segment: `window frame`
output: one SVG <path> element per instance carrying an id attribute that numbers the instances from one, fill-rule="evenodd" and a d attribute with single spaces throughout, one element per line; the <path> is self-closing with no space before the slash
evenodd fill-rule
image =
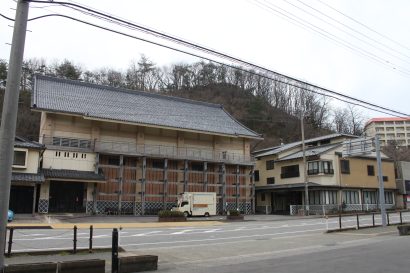
<path id="1" fill-rule="evenodd" d="M 367 165 L 367 170 L 368 176 L 375 176 L 375 170 L 374 165 Z"/>
<path id="2" fill-rule="evenodd" d="M 12 168 L 19 168 L 24 169 L 22 168 L 27 168 L 28 153 L 28 149 L 16 148 L 13 151 L 13 159 Z M 15 153 L 18 152 L 23 152 L 25 153 L 24 160 L 24 165 L 19 164 L 15 164 L 16 162 L 15 163 L 16 158 Z"/>
<path id="3" fill-rule="evenodd" d="M 273 170 L 275 166 L 274 167 L 275 163 L 275 160 L 267 160 L 266 163 L 266 170 Z"/>
<path id="4" fill-rule="evenodd" d="M 346 159 L 341 159 L 340 162 L 340 172 L 343 174 L 350 174 L 350 161 Z"/>

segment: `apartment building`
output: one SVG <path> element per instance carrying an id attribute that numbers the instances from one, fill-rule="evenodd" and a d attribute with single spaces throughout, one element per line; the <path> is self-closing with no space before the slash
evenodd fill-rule
<path id="1" fill-rule="evenodd" d="M 394 141 L 394 145 L 410 147 L 410 118 L 390 117 L 388 118 L 374 118 L 369 120 L 366 124 L 364 130 L 367 136 L 373 137 L 377 135 L 379 136 L 381 145 L 384 146 Z"/>
<path id="2" fill-rule="evenodd" d="M 296 214 L 305 204 L 305 181 L 307 181 L 310 212 L 319 213 L 326 211 L 335 211 L 340 209 L 356 211 L 378 209 L 378 191 L 377 164 L 375 154 L 369 154 L 365 156 L 342 158 L 343 147 L 342 142 L 356 137 L 342 134 L 334 134 L 306 140 L 305 144 L 306 168 L 303 159 L 302 143 L 300 141 L 254 152 L 256 158 L 255 177 L 257 210 L 266 213 L 285 213 Z M 386 201 L 388 209 L 395 206 L 395 199 L 396 187 L 393 162 L 383 155 L 382 167 Z"/>
<path id="3" fill-rule="evenodd" d="M 246 213 L 251 213 L 254 209 L 254 184 L 252 178 L 254 161 L 250 154 L 250 142 L 255 139 L 261 139 L 261 136 L 242 125 L 231 116 L 219 105 L 150 93 L 135 91 L 37 75 L 34 83 L 32 103 L 32 110 L 41 112 L 40 141 L 47 148 L 43 156 L 43 170 L 46 180 L 41 186 L 38 210 L 42 213 L 53 212 L 124 213 L 139 215 L 153 214 L 162 209 L 170 209 L 175 203 L 179 194 L 192 191 L 216 192 L 218 198 L 217 211 L 221 213 L 237 208 Z"/>
<path id="4" fill-rule="evenodd" d="M 14 213 L 30 213 L 34 214 L 38 203 L 40 187 L 45 182 L 45 178 L 40 169 L 40 165 L 42 154 L 44 151 L 44 145 L 21 137 L 16 137 L 14 144 L 14 155 L 12 169 L 11 185 L 9 207 Z"/>

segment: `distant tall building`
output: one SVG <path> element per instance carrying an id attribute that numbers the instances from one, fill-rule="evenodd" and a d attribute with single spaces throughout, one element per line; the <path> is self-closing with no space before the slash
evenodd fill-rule
<path id="1" fill-rule="evenodd" d="M 367 136 L 374 136 L 377 134 L 380 138 L 381 145 L 386 146 L 390 141 L 395 142 L 395 145 L 404 146 L 410 147 L 410 118 L 390 117 L 388 118 L 374 118 L 369 120 L 366 125 L 364 129 Z"/>

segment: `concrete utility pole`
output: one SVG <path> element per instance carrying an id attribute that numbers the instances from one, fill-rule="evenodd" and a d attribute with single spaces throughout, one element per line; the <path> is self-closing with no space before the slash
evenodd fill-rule
<path id="1" fill-rule="evenodd" d="M 19 94 L 19 86 L 22 68 L 26 31 L 29 7 L 29 3 L 23 0 L 18 0 L 17 5 L 9 63 L 3 107 L 0 131 L 0 272 L 2 272 L 4 267 L 4 252 L 6 241 L 7 210 L 8 211 L 13 158 L 14 152 L 14 143 L 16 127 L 17 114 Z"/>
<path id="2" fill-rule="evenodd" d="M 301 126 L 302 144 L 303 164 L 303 176 L 305 197 L 304 200 L 305 198 L 304 204 L 305 202 L 305 215 L 309 215 L 309 201 L 308 186 L 307 169 L 306 152 L 305 145 L 304 126 L 304 112 L 302 109 L 301 114 Z"/>
<path id="3" fill-rule="evenodd" d="M 381 214 L 382 222 L 382 226 L 385 227 L 387 226 L 386 219 L 385 197 L 384 194 L 384 185 L 382 168 L 382 164 L 380 150 L 380 144 L 379 137 L 377 134 L 375 137 L 376 154 L 377 158 L 378 175 L 379 187 L 379 201 Z"/>

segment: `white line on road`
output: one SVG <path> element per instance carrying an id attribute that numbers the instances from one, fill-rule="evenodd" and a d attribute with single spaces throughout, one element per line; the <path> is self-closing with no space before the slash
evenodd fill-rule
<path id="1" fill-rule="evenodd" d="M 323 229 L 312 229 L 310 230 L 294 231 L 265 234 L 246 235 L 242 236 L 234 236 L 230 237 L 214 238 L 202 239 L 188 240 L 170 241 L 154 242 L 144 243 L 126 244 L 122 244 L 121 247 L 132 246 L 152 245 L 165 244 L 186 243 L 194 242 L 198 242 L 222 240 L 238 239 L 251 238 L 260 237 L 273 236 L 287 234 L 291 234 L 304 233 L 318 231 L 323 231 Z"/>

